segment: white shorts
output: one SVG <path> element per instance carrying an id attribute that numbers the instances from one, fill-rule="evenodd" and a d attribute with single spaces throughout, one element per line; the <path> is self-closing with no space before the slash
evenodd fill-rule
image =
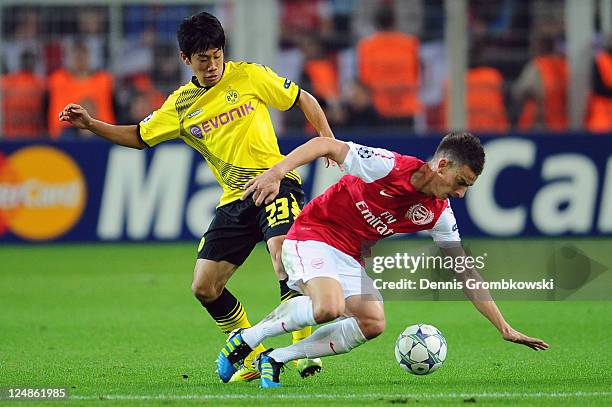
<path id="1" fill-rule="evenodd" d="M 282 261 L 289 279 L 287 284 L 292 289 L 303 293 L 299 284 L 305 283 L 316 277 L 327 277 L 335 279 L 341 284 L 345 298 L 356 295 L 371 295 L 382 302 L 382 297 L 370 278 L 365 272 L 360 263 L 350 256 L 325 243 L 316 241 L 299 241 L 285 239 L 282 248 Z"/>

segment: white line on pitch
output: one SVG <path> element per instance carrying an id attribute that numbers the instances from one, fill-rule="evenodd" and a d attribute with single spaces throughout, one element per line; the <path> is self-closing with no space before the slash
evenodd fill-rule
<path id="1" fill-rule="evenodd" d="M 612 396 L 612 392 L 552 392 L 548 393 L 544 392 L 524 393 L 449 393 L 427 394 L 415 394 L 411 393 L 401 394 L 370 393 L 356 394 L 283 394 L 263 393 L 261 394 L 253 394 L 249 395 L 241 394 L 204 394 L 182 395 L 127 395 L 69 396 L 69 399 L 84 400 L 97 400 L 101 399 L 116 400 L 196 400 L 235 399 L 239 400 L 244 399 L 285 399 L 289 400 L 294 399 L 336 399 L 340 398 L 345 399 L 363 399 L 396 398 L 431 399 L 464 398 L 556 398 L 579 397 L 607 397 Z"/>

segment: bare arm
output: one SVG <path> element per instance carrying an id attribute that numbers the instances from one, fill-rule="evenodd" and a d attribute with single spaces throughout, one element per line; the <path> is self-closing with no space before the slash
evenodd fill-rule
<path id="1" fill-rule="evenodd" d="M 308 121 L 315 129 L 320 137 L 324 137 L 335 138 L 326 117 L 318 101 L 309 93 L 302 89 L 297 103 Z"/>
<path id="2" fill-rule="evenodd" d="M 112 125 L 92 118 L 87 111 L 82 106 L 75 104 L 68 104 L 59 115 L 59 120 L 67 122 L 78 128 L 88 130 L 109 141 L 115 144 L 138 149 L 142 149 L 147 147 L 138 134 L 136 125 L 123 125 L 125 126 Z"/>
<path id="3" fill-rule="evenodd" d="M 319 137 L 310 140 L 294 150 L 281 161 L 263 173 L 249 181 L 245 186 L 245 191 L 241 198 L 242 200 L 246 199 L 249 195 L 253 194 L 253 199 L 258 207 L 262 202 L 269 203 L 275 198 L 278 193 L 281 181 L 288 172 L 300 166 L 313 161 L 320 157 L 325 157 L 338 163 L 343 163 L 349 151 L 349 146 L 344 142 L 331 138 L 323 137 Z"/>
<path id="4" fill-rule="evenodd" d="M 344 162 L 349 150 L 349 146 L 344 142 L 331 138 L 315 138 L 310 140 L 306 143 L 296 148 L 281 161 L 273 166 L 270 170 L 275 171 L 283 177 L 290 171 L 305 164 L 309 163 L 321 157 L 326 157 L 340 164 Z"/>
<path id="5" fill-rule="evenodd" d="M 505 340 L 527 346 L 535 350 L 545 350 L 550 346 L 545 342 L 538 338 L 533 338 L 525 335 L 511 327 L 506 321 L 487 289 L 481 289 L 477 290 L 465 288 L 465 281 L 470 278 L 479 281 L 484 281 L 476 269 L 470 268 L 461 273 L 456 273 L 464 283 L 464 292 L 478 311 L 490 321 L 497 329 Z M 456 246 L 451 248 L 440 248 L 443 256 L 460 257 L 466 256 L 462 246 Z"/>

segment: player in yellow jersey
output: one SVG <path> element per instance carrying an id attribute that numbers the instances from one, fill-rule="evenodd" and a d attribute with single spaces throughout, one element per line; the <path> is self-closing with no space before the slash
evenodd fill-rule
<path id="1" fill-rule="evenodd" d="M 115 144 L 140 149 L 154 146 L 166 140 L 180 139 L 198 151 L 205 159 L 224 191 L 212 222 L 200 241 L 191 290 L 224 333 L 250 326 L 244 307 L 225 287 L 227 281 L 248 256 L 257 242 L 264 240 L 270 253 L 274 269 L 280 281 L 281 302 L 300 295 L 288 288 L 280 257 L 283 239 L 303 206 L 304 200 L 300 177 L 294 172 L 288 173 L 282 183 L 280 193 L 274 202 L 264 207 L 258 207 L 250 200 L 240 201 L 246 182 L 271 167 L 282 159 L 268 110 L 268 106 L 285 111 L 297 105 L 321 137 L 334 137 L 321 107 L 316 99 L 288 79 L 282 78 L 265 66 L 244 62 L 224 61 L 225 36 L 222 26 L 216 18 L 210 14 L 203 12 L 187 18 L 180 25 L 177 34 L 181 59 L 193 70 L 193 79 L 168 97 L 163 106 L 136 125 L 117 126 L 93 119 L 84 108 L 76 104 L 69 104 L 59 115 L 60 120 L 68 122 L 78 128 L 89 130 Z M 265 348 L 259 346 L 245 362 L 245 367 L 237 371 L 232 380 L 246 380 L 258 378 L 259 373 L 252 366 L 252 359 Z M 321 368 L 321 361 L 305 359 L 298 362 L 298 369 L 303 377 L 318 372 Z M 294 342 L 311 334 L 310 327 L 294 333 Z"/>

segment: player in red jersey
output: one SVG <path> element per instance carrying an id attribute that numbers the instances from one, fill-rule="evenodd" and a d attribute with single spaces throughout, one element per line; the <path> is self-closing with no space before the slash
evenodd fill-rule
<path id="1" fill-rule="evenodd" d="M 455 219 L 448 201 L 448 197 L 461 198 L 481 173 L 484 165 L 484 152 L 478 139 L 469 133 L 457 132 L 444 137 L 431 161 L 424 162 L 417 158 L 388 151 L 330 139 L 314 139 L 299 147 L 269 170 L 247 183 L 243 200 L 251 195 L 256 205 L 271 202 L 278 192 L 280 181 L 287 172 L 320 157 L 326 157 L 341 164 L 347 175 L 306 206 L 288 233 L 282 249 L 282 260 L 289 278 L 289 286 L 308 295 L 292 299 L 281 305 L 257 325 L 233 333 L 219 355 L 220 365 L 232 370 L 252 348 L 267 338 L 300 329 L 305 326 L 334 321 L 320 328 L 310 337 L 294 345 L 265 352 L 258 360 L 262 387 L 278 387 L 280 367 L 288 361 L 307 357 L 311 358 L 345 353 L 382 333 L 385 325 L 382 297 L 372 284 L 363 284 L 368 278 L 363 269 L 362 254 L 365 245 L 397 233 L 412 233 L 427 229 L 444 256 L 464 256 Z M 527 336 L 512 328 L 505 320 L 487 290 L 465 291 L 475 306 L 499 331 L 505 340 L 525 345 L 537 351 L 549 348 L 543 340 Z M 460 277 L 482 279 L 474 269 L 461 273 Z"/>

